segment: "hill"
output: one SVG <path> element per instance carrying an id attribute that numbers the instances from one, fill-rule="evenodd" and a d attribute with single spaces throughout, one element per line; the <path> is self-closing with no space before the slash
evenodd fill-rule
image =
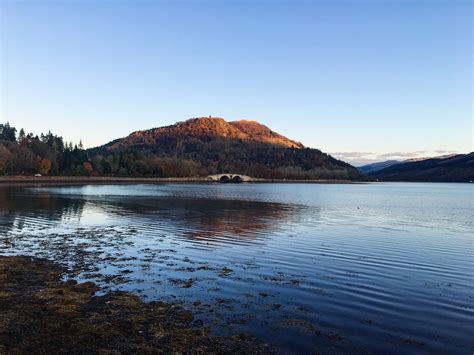
<path id="1" fill-rule="evenodd" d="M 404 163 L 421 161 L 425 160 L 434 159 L 443 159 L 452 157 L 458 154 L 446 154 L 448 155 L 443 155 L 432 157 L 425 157 L 413 158 L 405 160 L 390 160 L 373 163 L 365 165 L 358 167 L 359 171 L 365 174 L 369 174 L 389 167 L 393 165 Z"/>
<path id="2" fill-rule="evenodd" d="M 285 137 L 257 122 L 244 120 L 228 122 L 221 118 L 206 117 L 192 119 L 169 126 L 133 132 L 128 136 L 87 151 L 95 167 L 100 174 L 110 174 L 140 176 L 199 176 L 228 172 L 240 173 L 256 177 L 282 179 L 361 179 L 365 178 L 354 167 L 316 149 L 306 148 L 300 143 Z"/>
<path id="3" fill-rule="evenodd" d="M 371 177 L 384 181 L 408 181 L 441 182 L 465 182 L 474 181 L 474 152 L 467 154 L 460 154 L 446 158 L 442 157 L 409 162 L 405 162 L 393 165 L 383 169 L 369 173 Z"/>
<path id="4" fill-rule="evenodd" d="M 221 118 L 205 117 L 207 118 L 195 118 L 169 126 L 133 132 L 127 137 L 113 141 L 105 145 L 109 150 L 123 150 L 131 147 L 136 148 L 141 148 L 155 146 L 160 143 L 182 140 L 188 141 L 195 139 L 202 141 L 208 141 L 223 138 L 229 140 L 236 140 L 257 143 L 266 143 L 281 147 L 292 148 L 305 148 L 301 143 L 291 140 L 271 130 L 267 127 L 255 121 L 240 120 L 240 121 L 227 122 Z"/>
<path id="5" fill-rule="evenodd" d="M 369 164 L 358 167 L 358 170 L 362 173 L 367 174 L 384 169 L 390 166 L 401 163 L 401 161 L 393 160 L 387 160 L 389 161 L 385 161 L 374 163 Z"/>

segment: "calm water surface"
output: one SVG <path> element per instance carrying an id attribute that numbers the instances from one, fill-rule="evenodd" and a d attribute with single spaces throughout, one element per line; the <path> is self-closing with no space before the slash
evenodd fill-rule
<path id="1" fill-rule="evenodd" d="M 468 184 L 389 184 L 348 185 L 274 184 L 208 185 L 204 184 L 118 185 L 21 188 L 0 188 L 0 253 L 4 255 L 18 254 L 46 257 L 67 265 L 76 279 L 96 281 L 105 290 L 126 290 L 136 293 L 146 300 L 162 299 L 183 304 L 195 313 L 197 326 L 204 325 L 221 334 L 248 332 L 286 352 L 361 353 L 473 353 L 474 309 L 473 186 Z"/>

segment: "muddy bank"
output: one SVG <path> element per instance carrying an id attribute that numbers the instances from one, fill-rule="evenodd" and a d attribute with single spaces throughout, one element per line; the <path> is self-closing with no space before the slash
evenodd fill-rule
<path id="1" fill-rule="evenodd" d="M 206 328 L 193 327 L 193 314 L 179 306 L 158 302 L 144 303 L 136 296 L 122 292 L 114 292 L 101 296 L 94 296 L 98 286 L 90 282 L 79 284 L 73 281 L 64 282 L 60 280 L 65 270 L 51 261 L 24 257 L 10 257 L 0 256 L 0 354 L 48 353 L 143 353 L 147 354 L 179 352 L 196 353 L 271 353 L 270 349 L 247 336 L 220 337 L 212 336 Z"/>

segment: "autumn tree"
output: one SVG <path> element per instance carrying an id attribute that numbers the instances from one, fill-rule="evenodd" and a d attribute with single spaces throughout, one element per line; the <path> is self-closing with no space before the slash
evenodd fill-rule
<path id="1" fill-rule="evenodd" d="M 47 175 L 49 173 L 51 166 L 52 162 L 48 159 L 44 158 L 40 160 L 38 164 L 38 172 L 43 175 Z"/>
<path id="2" fill-rule="evenodd" d="M 21 129 L 18 135 L 18 139 L 15 139 L 17 130 L 8 123 L 0 124 L 0 144 L 1 148 L 0 153 L 1 173 L 14 174 L 32 174 L 38 172 L 45 174 L 84 174 L 83 162 L 89 161 L 87 152 L 81 148 L 81 144 L 75 146 L 71 143 L 65 144 L 62 137 L 55 135 L 49 131 L 45 134 L 35 135 L 31 133 L 26 134 L 25 130 Z"/>
<path id="3" fill-rule="evenodd" d="M 86 175 L 90 175 L 93 171 L 93 167 L 91 163 L 89 162 L 83 162 L 83 169 Z"/>
<path id="4" fill-rule="evenodd" d="M 12 156 L 11 152 L 4 146 L 2 145 L 0 145 L 0 173 L 6 173 L 9 162 L 11 160 Z"/>

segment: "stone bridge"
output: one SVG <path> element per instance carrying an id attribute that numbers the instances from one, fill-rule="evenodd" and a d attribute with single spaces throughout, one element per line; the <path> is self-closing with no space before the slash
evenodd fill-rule
<path id="1" fill-rule="evenodd" d="M 252 177 L 240 174 L 223 173 L 223 174 L 208 175 L 208 179 L 209 179 L 213 181 L 220 182 L 247 182 L 255 180 Z"/>

